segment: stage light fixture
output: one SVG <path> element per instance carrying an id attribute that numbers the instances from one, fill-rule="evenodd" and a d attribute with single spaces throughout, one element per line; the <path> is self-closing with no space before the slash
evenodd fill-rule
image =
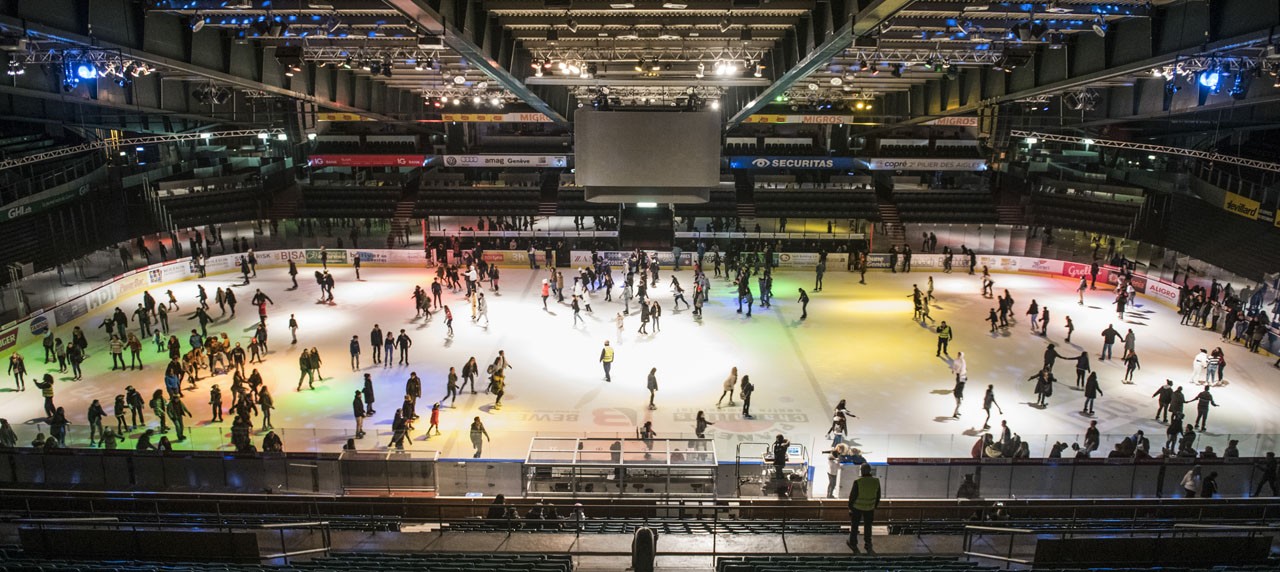
<path id="1" fill-rule="evenodd" d="M 1199 85 L 1207 89 L 1213 93 L 1219 93 L 1221 85 L 1222 73 L 1218 67 L 1212 67 L 1199 73 L 1197 80 Z"/>
<path id="2" fill-rule="evenodd" d="M 74 68 L 75 74 L 79 79 L 88 80 L 97 78 L 97 70 L 93 63 L 87 61 L 76 63 Z"/>
<path id="3" fill-rule="evenodd" d="M 1105 37 L 1107 33 L 1107 25 L 1103 19 L 1100 17 L 1095 19 L 1091 26 L 1092 30 L 1097 36 L 1101 37 Z"/>
<path id="4" fill-rule="evenodd" d="M 732 22 L 728 17 L 724 17 L 719 20 L 718 26 L 720 33 L 727 33 L 732 27 Z"/>
<path id="5" fill-rule="evenodd" d="M 1242 100 L 1246 99 L 1249 89 L 1256 74 L 1253 70 L 1241 70 L 1235 74 L 1233 82 L 1229 90 L 1229 96 L 1236 100 Z"/>

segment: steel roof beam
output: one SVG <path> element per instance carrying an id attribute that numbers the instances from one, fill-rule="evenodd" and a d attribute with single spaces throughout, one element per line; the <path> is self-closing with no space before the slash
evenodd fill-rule
<path id="1" fill-rule="evenodd" d="M 864 0 L 856 4 L 861 7 L 854 16 L 806 56 L 803 60 L 792 66 L 770 86 L 729 119 L 726 129 L 734 127 L 761 109 L 776 97 L 786 92 L 793 84 L 802 79 L 850 46 L 854 38 L 866 36 L 878 30 L 880 25 L 911 4 L 915 0 Z"/>
<path id="2" fill-rule="evenodd" d="M 357 114 L 381 121 L 396 121 L 392 118 L 348 105 L 315 97 L 304 93 L 271 85 L 178 60 L 96 38 L 91 38 L 49 26 L 0 15 L 0 28 L 23 33 L 47 40 L 52 40 L 84 47 L 92 47 L 119 52 L 123 57 L 147 63 L 164 71 L 173 71 L 203 77 L 222 85 L 257 91 L 302 101 L 332 110 Z"/>
<path id="3" fill-rule="evenodd" d="M 553 108 L 529 88 L 481 47 L 477 45 L 461 31 L 444 22 L 443 17 L 424 0 L 386 0 L 387 4 L 399 10 L 403 15 L 429 33 L 440 34 L 446 45 L 451 48 L 473 65 L 479 68 L 503 87 L 535 110 L 544 114 L 553 122 L 564 127 L 570 127 L 569 120 Z"/>

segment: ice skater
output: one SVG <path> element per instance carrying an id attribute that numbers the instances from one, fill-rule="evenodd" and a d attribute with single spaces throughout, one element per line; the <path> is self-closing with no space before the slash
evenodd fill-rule
<path id="1" fill-rule="evenodd" d="M 991 407 L 995 406 L 999 414 L 1003 415 L 1003 412 L 996 400 L 994 393 L 994 386 L 989 384 L 985 392 L 983 402 L 983 406 L 986 416 L 984 422 L 983 430 L 986 430 L 990 428 L 989 423 L 991 412 Z"/>
<path id="2" fill-rule="evenodd" d="M 719 407 L 727 395 L 729 399 L 728 406 L 736 406 L 733 392 L 738 380 L 738 369 L 735 365 L 731 370 L 730 374 L 725 380 L 723 384 L 723 392 L 717 402 L 717 407 Z"/>
<path id="3" fill-rule="evenodd" d="M 953 396 L 955 400 L 955 408 L 953 412 L 952 418 L 958 419 L 960 416 L 959 412 L 963 397 L 964 388 L 967 381 L 967 366 L 966 359 L 962 351 L 957 354 L 956 358 L 951 365 L 951 369 L 955 377 L 955 384 L 953 388 Z"/>
<path id="4" fill-rule="evenodd" d="M 658 389 L 658 385 L 656 375 L 656 367 L 653 367 L 649 373 L 647 379 L 647 388 L 649 392 L 649 399 L 648 410 L 656 410 L 655 400 L 655 396 Z"/>
<path id="5" fill-rule="evenodd" d="M 1090 372 L 1084 386 L 1084 396 L 1085 398 L 1081 413 L 1088 415 L 1094 415 L 1094 404 L 1096 398 L 1105 395 L 1100 388 L 1096 372 Z"/>

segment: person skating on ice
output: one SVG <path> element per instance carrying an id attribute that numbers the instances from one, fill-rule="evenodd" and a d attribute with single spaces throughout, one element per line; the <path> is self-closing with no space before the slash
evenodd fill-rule
<path id="1" fill-rule="evenodd" d="M 732 368 L 730 373 L 723 383 L 723 393 L 717 401 L 717 407 L 719 407 L 727 395 L 729 399 L 728 406 L 735 406 L 734 397 L 734 389 L 738 381 L 738 369 L 736 366 Z"/>

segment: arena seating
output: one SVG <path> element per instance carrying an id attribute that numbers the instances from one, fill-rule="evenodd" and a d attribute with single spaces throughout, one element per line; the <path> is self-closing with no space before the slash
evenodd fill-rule
<path id="1" fill-rule="evenodd" d="M 986 191 L 960 190 L 930 190 L 928 191 L 894 191 L 893 197 L 902 220 L 906 222 L 950 222 L 995 223 L 998 218 L 991 194 Z"/>
<path id="2" fill-rule="evenodd" d="M 218 223 L 248 220 L 260 218 L 259 201 L 262 195 L 261 189 L 256 186 L 226 190 L 195 192 L 162 198 L 161 202 L 177 225 L 187 227 Z"/>
<path id="3" fill-rule="evenodd" d="M 733 191 L 711 190 L 709 202 L 696 204 L 676 204 L 674 211 L 676 217 L 730 217 L 737 216 L 737 209 L 736 193 Z"/>
<path id="4" fill-rule="evenodd" d="M 597 519 L 590 518 L 579 521 L 569 519 L 553 520 L 512 520 L 510 528 L 506 521 L 471 519 L 451 522 L 446 525 L 446 530 L 453 532 L 504 532 L 508 530 L 518 530 L 522 532 L 549 532 L 578 531 L 589 534 L 631 534 L 640 527 L 648 527 L 662 534 L 840 534 L 842 523 L 827 521 L 789 520 L 785 521 L 761 520 L 738 521 L 730 520 L 715 521 L 694 519 L 662 518 L 657 519 L 623 518 Z"/>
<path id="5" fill-rule="evenodd" d="M 597 203 L 587 202 L 584 198 L 584 191 L 579 188 L 560 188 L 557 193 L 557 203 L 556 214 L 562 216 L 616 216 L 618 212 L 617 204 L 609 203 Z"/>
<path id="6" fill-rule="evenodd" d="M 368 185 L 315 184 L 302 186 L 302 207 L 307 216 L 322 218 L 326 217 L 337 218 L 391 218 L 394 213 L 396 203 L 402 193 L 400 186 Z"/>
<path id="7" fill-rule="evenodd" d="M 873 155 L 880 157 L 908 158 L 919 157 L 929 157 L 931 153 L 931 149 L 926 145 L 911 145 L 889 144 L 881 144 Z"/>
<path id="8" fill-rule="evenodd" d="M 962 561 L 953 557 L 937 556 L 872 556 L 868 555 L 834 556 L 772 555 L 768 556 L 738 556 L 717 558 L 716 572 L 792 572 L 797 571 L 852 572 L 907 571 L 950 572 L 992 570 L 997 568 L 979 566 L 973 562 Z"/>
<path id="9" fill-rule="evenodd" d="M 1191 197 L 1171 194 L 1165 242 L 1167 247 L 1246 276 L 1260 276 L 1264 272 L 1280 267 L 1280 234 L 1269 228 L 1270 223 L 1248 220 L 1238 215 Z"/>
<path id="10" fill-rule="evenodd" d="M 568 555 L 501 553 L 432 553 L 410 554 L 375 553 L 333 553 L 329 556 L 283 566 L 202 562 L 92 561 L 50 559 L 28 559 L 16 548 L 1 549 L 0 572 L 285 572 L 569 572 L 573 566 Z"/>
<path id="11" fill-rule="evenodd" d="M 875 195 L 871 190 L 852 190 L 806 189 L 802 188 L 794 190 L 771 190 L 757 189 L 754 194 L 757 216 L 801 218 L 809 217 L 822 218 L 830 217 L 841 218 L 873 219 L 878 218 Z"/>
<path id="12" fill-rule="evenodd" d="M 510 216 L 533 216 L 538 213 L 541 191 L 537 185 L 525 185 L 501 187 L 472 187 L 464 181 L 457 185 L 444 183 L 429 183 L 425 180 L 418 195 L 414 209 L 414 217 L 463 215 Z"/>
<path id="13" fill-rule="evenodd" d="M 1041 192 L 1031 194 L 1031 203 L 1033 218 L 1037 225 L 1086 230 L 1121 236 L 1127 235 L 1133 222 L 1141 207 L 1141 202 L 1125 202 L 1074 194 Z"/>

